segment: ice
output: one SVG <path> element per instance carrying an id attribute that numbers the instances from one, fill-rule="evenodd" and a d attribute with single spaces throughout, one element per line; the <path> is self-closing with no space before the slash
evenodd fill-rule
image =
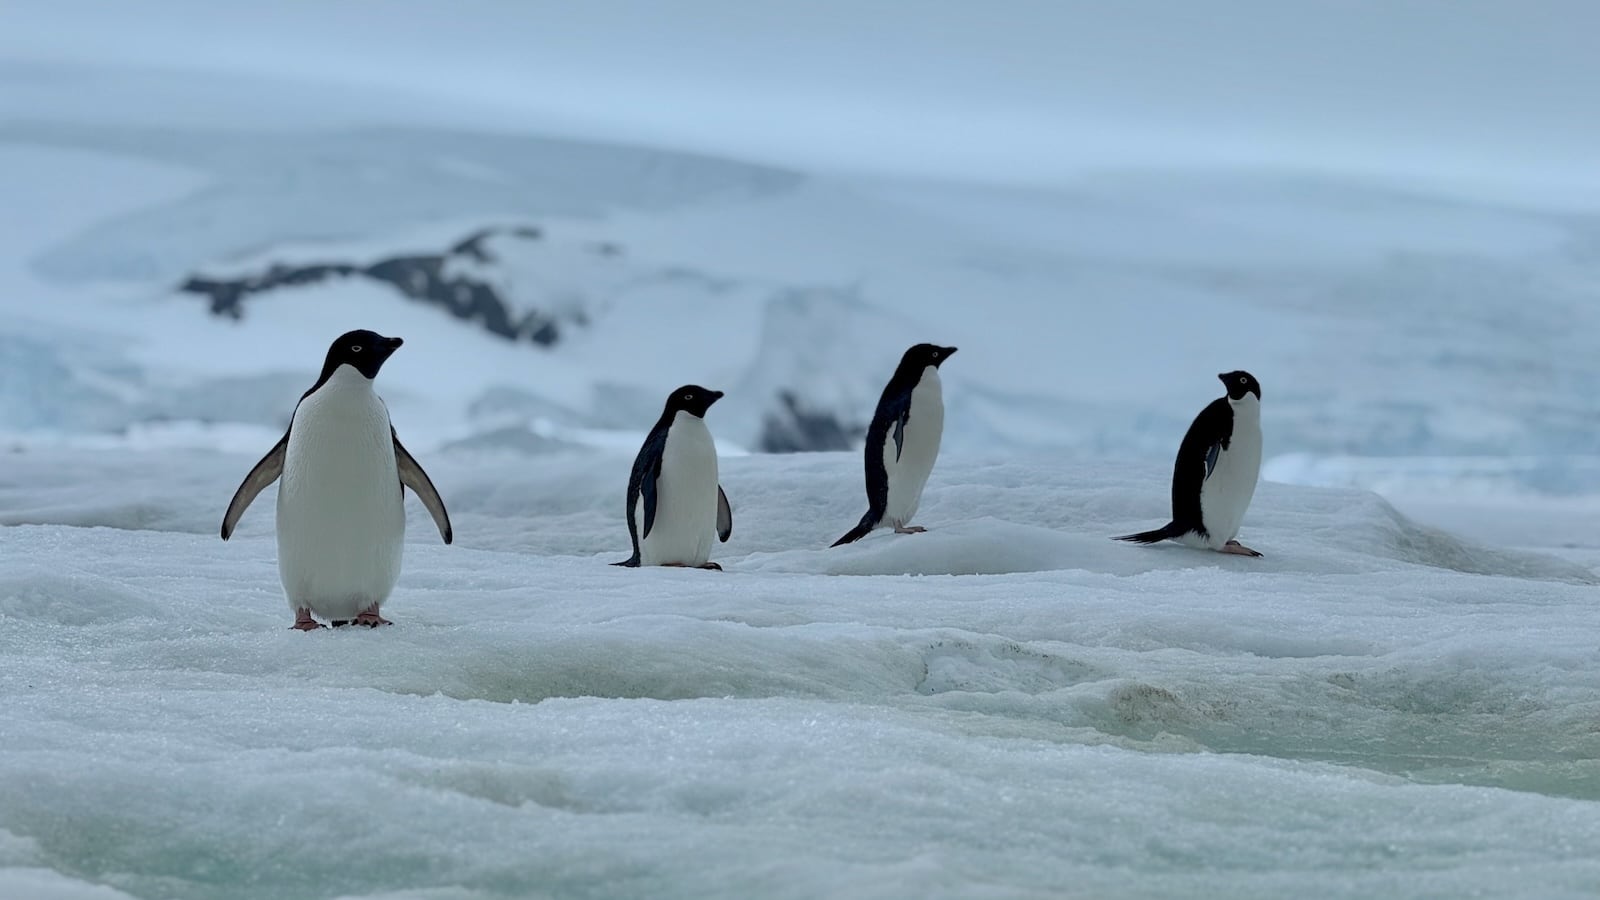
<path id="1" fill-rule="evenodd" d="M 78 3 L 13 0 L 0 27 L 0 897 L 474 900 L 520 897 L 1588 897 L 1600 892 L 1600 696 L 1594 340 L 1600 321 L 1590 10 L 1294 10 L 1235 0 L 1199 16 L 1173 0 L 1008 13 L 931 0 L 911 18 L 884 5 L 701 3 L 674 18 L 484 2 Z M 292 633 L 276 570 L 271 496 L 260 498 L 227 544 L 215 532 L 237 481 L 279 436 L 333 335 L 361 326 L 408 339 L 377 382 L 398 427 L 449 503 L 458 543 L 446 547 L 413 502 L 405 569 L 384 630 Z M 669 388 L 687 381 L 729 391 L 709 417 L 735 519 L 722 574 L 609 567 L 628 553 L 621 503 L 628 463 Z M 551 348 L 513 343 L 361 278 L 253 297 L 240 321 L 211 316 L 182 279 L 305 261 L 362 261 L 441 249 L 485 227 L 538 229 L 542 239 L 481 268 L 520 310 L 554 311 L 571 323 Z M 753 456 L 794 407 L 833 441 L 855 439 L 903 348 L 924 339 L 962 348 L 945 370 L 948 431 L 913 534 L 827 548 L 863 511 L 859 452 Z M 1194 413 L 1220 392 L 1212 374 L 1243 366 L 1263 380 L 1267 468 L 1242 536 L 1262 560 L 1108 540 L 1165 522 L 1172 451 Z"/>
<path id="2" fill-rule="evenodd" d="M 0 796 L 5 891 L 100 885 L 134 896 L 475 896 L 944 896 L 1056 894 L 1277 896 L 1291 889 L 1327 896 L 1514 893 L 1577 897 L 1600 884 L 1600 784 L 1593 569 L 1543 552 L 1488 548 L 1415 523 L 1362 491 L 1263 484 L 1242 535 L 1268 556 L 1252 561 L 1165 545 L 1143 549 L 1107 539 L 1164 517 L 1162 466 L 1061 467 L 1047 459 L 941 458 L 919 517 L 927 535 L 875 534 L 850 548 L 823 549 L 860 514 L 859 459 L 853 454 L 729 457 L 721 468 L 736 513 L 733 539 L 715 551 L 726 573 L 615 569 L 628 544 L 620 508 L 628 457 L 618 453 L 437 453 L 422 460 L 450 506 L 458 542 L 441 546 L 412 502 L 406 568 L 382 631 L 291 632 L 274 562 L 270 495 L 261 498 L 226 545 L 214 536 L 221 510 L 253 454 L 59 450 L 7 453 L 0 463 L 0 658 L 5 659 Z"/>

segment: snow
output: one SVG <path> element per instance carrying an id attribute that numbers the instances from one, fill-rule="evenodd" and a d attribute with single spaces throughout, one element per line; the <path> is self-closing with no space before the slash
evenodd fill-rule
<path id="1" fill-rule="evenodd" d="M 532 4 L 216 4 L 170 0 L 109 8 L 15 0 L 0 31 L 0 897 L 496 898 L 500 897 L 1591 896 L 1600 891 L 1600 671 L 1594 643 L 1600 551 L 1593 342 L 1600 329 L 1600 198 L 1593 179 L 1591 9 L 1304 11 L 1231 0 L 1198 19 L 1170 0 L 1082 12 L 1019 4 L 1007 15 L 931 0 L 917 16 L 826 2 L 787 7 L 702 0 L 674 18 Z M 390 629 L 293 633 L 276 574 L 270 496 L 259 499 L 228 544 L 215 531 L 236 483 L 279 435 L 333 335 L 357 326 L 407 338 L 377 383 L 398 428 L 449 504 L 458 543 L 444 547 L 417 503 Z M 945 442 L 917 520 L 931 532 L 824 549 L 862 513 L 859 454 L 751 455 L 780 395 L 860 428 L 897 358 L 918 340 L 951 344 Z M 616 569 L 629 550 L 621 506 L 628 464 L 670 386 L 693 382 L 729 392 L 709 416 L 735 518 L 722 573 Z M 515 345 L 362 278 L 252 296 L 240 321 L 212 317 L 181 280 L 293 261 L 361 261 L 440 249 L 489 226 L 538 228 L 539 242 L 497 241 L 493 276 L 515 307 L 571 317 L 557 346 Z M 1264 383 L 1265 478 L 1240 536 L 1263 560 L 1107 540 L 1166 521 L 1171 452 L 1194 413 L 1220 392 L 1212 373 L 1244 367 Z"/>
<path id="2" fill-rule="evenodd" d="M 414 502 L 406 568 L 381 631 L 292 632 L 275 571 L 270 497 L 262 497 L 227 545 L 214 536 L 222 505 L 254 457 L 244 454 L 58 451 L 7 453 L 0 483 L 0 657 L 5 659 L 0 797 L 6 889 L 19 892 L 52 870 L 136 896 L 379 896 L 432 889 L 444 896 L 1012 896 L 1059 893 L 1279 895 L 1291 886 L 1323 896 L 1533 893 L 1576 897 L 1600 884 L 1600 808 L 1596 806 L 1595 572 L 1551 554 L 1487 549 L 1412 522 L 1369 493 L 1264 483 L 1242 536 L 1268 556 L 1250 561 L 1168 545 L 1139 549 L 1106 538 L 1164 517 L 1165 472 L 1143 466 L 1063 467 L 1047 459 L 941 458 L 923 506 L 927 535 L 876 534 L 850 548 L 822 549 L 860 513 L 858 461 L 852 453 L 724 459 L 723 481 L 735 506 L 734 538 L 715 552 L 725 574 L 606 566 L 628 554 L 620 506 L 628 456 L 587 452 L 534 458 L 454 452 L 423 459 L 450 506 L 458 543 L 441 546 Z"/>
<path id="3" fill-rule="evenodd" d="M 251 141 L 223 131 L 186 143 L 101 124 L 53 134 L 14 127 L 4 196 L 26 209 L 42 182 L 105 186 L 79 214 L 46 219 L 47 229 L 16 226 L 0 340 L 24 361 L 0 387 L 6 438 L 34 446 L 177 421 L 279 429 L 329 336 L 359 325 L 411 339 L 384 379 L 411 442 L 424 449 L 462 441 L 525 441 L 550 430 L 636 433 L 660 405 L 663 386 L 694 382 L 729 390 L 723 437 L 737 446 L 757 447 L 763 423 L 786 390 L 843 422 L 860 424 L 903 348 L 924 339 L 962 346 L 950 388 L 951 448 L 1161 459 L 1196 410 L 1215 395 L 1211 373 L 1247 367 L 1264 383 L 1269 454 L 1580 457 L 1595 451 L 1586 338 L 1600 328 L 1591 218 L 1343 179 L 1178 171 L 1086 176 L 1072 190 L 1023 191 L 816 177 L 640 150 L 610 170 L 585 146 L 534 138 L 387 132 L 395 141 L 315 132 Z M 205 315 L 203 300 L 174 290 L 186 273 L 236 271 L 273 260 L 357 260 L 445 245 L 486 224 L 533 225 L 549 237 L 513 253 L 507 267 L 516 307 L 585 314 L 550 351 L 488 339 L 478 328 L 365 279 L 345 279 L 253 297 L 241 323 Z M 467 155 L 512 181 L 482 194 L 431 164 Z M 239 157 L 220 166 L 194 149 L 219 142 Z M 280 180 L 249 164 L 251 152 L 270 155 Z M 345 155 L 366 161 L 362 179 L 346 178 Z M 147 178 L 127 154 L 155 162 L 163 178 Z M 622 248 L 617 258 L 595 259 L 599 242 Z"/>

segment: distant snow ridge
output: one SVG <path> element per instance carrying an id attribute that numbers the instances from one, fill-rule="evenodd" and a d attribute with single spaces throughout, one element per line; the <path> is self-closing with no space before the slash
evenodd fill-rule
<path id="1" fill-rule="evenodd" d="M 582 292 L 538 291 L 539 306 L 526 303 L 527 291 L 518 291 L 521 279 L 539 279 L 540 267 L 527 264 L 528 244 L 545 239 L 542 229 L 530 226 L 480 228 L 454 243 L 445 252 L 392 255 L 367 264 L 349 262 L 271 263 L 262 271 L 233 277 L 190 276 L 178 289 L 209 297 L 211 314 L 244 319 L 246 298 L 283 288 L 312 284 L 337 277 L 366 277 L 388 284 L 408 298 L 438 306 L 455 317 L 477 323 L 490 333 L 514 341 L 527 340 L 542 346 L 552 346 L 560 339 L 564 325 L 584 325 L 587 321 Z M 598 268 L 622 252 L 613 244 L 584 246 L 579 252 L 594 257 Z"/>
<path id="2" fill-rule="evenodd" d="M 397 301 L 418 301 L 499 338 L 559 352 L 548 361 L 593 373 L 590 402 L 576 404 L 529 392 L 522 383 L 489 384 L 469 406 L 474 421 L 488 429 L 464 441 L 468 444 L 546 450 L 552 443 L 543 422 L 567 429 L 624 429 L 652 414 L 659 401 L 657 374 L 710 351 L 731 354 L 741 389 L 722 420 L 735 444 L 770 453 L 840 450 L 858 447 L 887 369 L 870 375 L 862 373 L 861 360 L 892 359 L 903 347 L 887 345 L 888 336 L 914 331 L 913 324 L 864 300 L 856 287 L 778 285 L 632 258 L 615 241 L 561 234 L 542 224 L 491 224 L 448 239 L 437 229 L 399 241 L 281 246 L 247 260 L 215 265 L 186 279 L 177 290 L 207 298 L 211 314 L 243 322 L 275 292 L 332 286 L 341 279 L 370 280 L 398 293 Z M 665 329 L 680 328 L 686 314 L 706 319 L 695 337 L 662 345 L 655 337 Z M 437 253 L 414 250 L 419 243 L 445 246 Z M 749 364 L 740 364 L 741 348 L 752 350 Z"/>

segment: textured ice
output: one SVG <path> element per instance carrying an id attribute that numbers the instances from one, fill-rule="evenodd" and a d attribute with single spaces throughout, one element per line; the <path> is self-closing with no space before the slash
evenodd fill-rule
<path id="1" fill-rule="evenodd" d="M 214 537 L 221 510 L 252 454 L 53 451 L 0 457 L 0 734 L 0 893 L 155 897 L 602 896 L 1260 896 L 1585 895 L 1600 886 L 1600 679 L 1594 664 L 1595 572 L 1554 555 L 1488 548 L 1414 523 L 1369 493 L 1263 484 L 1242 536 L 1268 556 L 1250 561 L 1168 545 L 1132 548 L 1106 538 L 1164 517 L 1162 467 L 1064 467 L 1048 460 L 941 459 L 922 506 L 927 535 L 876 534 L 850 548 L 822 549 L 860 513 L 858 459 L 850 453 L 723 460 L 737 528 L 717 554 L 727 573 L 619 569 L 604 564 L 627 554 L 621 498 L 628 456 L 437 454 L 425 462 L 452 509 L 458 544 L 439 546 L 414 502 L 406 567 L 382 631 L 292 632 L 275 570 L 270 497 L 259 501 L 227 545 Z"/>
<path id="2" fill-rule="evenodd" d="M 11 3 L 0 49 L 0 897 L 468 900 L 521 897 L 1590 897 L 1600 892 L 1600 706 L 1594 337 L 1600 330 L 1600 227 L 1592 191 L 1553 167 L 1592 158 L 1569 112 L 1592 30 L 1524 15 L 1399 12 L 1380 49 L 1368 15 L 1318 19 L 1253 3 L 1250 28 L 1157 3 L 1086 17 L 1069 37 L 959 4 L 934 4 L 908 33 L 899 13 L 850 11 L 851 29 L 818 29 L 870 50 L 806 72 L 810 104 L 767 79 L 817 57 L 772 53 L 754 68 L 740 29 L 800 10 L 680 18 L 673 42 L 658 18 L 467 5 L 149 3 L 96 7 Z M 459 543 L 444 548 L 414 503 L 406 568 L 381 631 L 293 633 L 277 579 L 269 497 L 224 545 L 214 530 L 242 474 L 278 436 L 332 334 L 366 326 L 410 338 L 379 382 L 397 425 L 449 501 Z M 551 250 L 517 273 L 532 308 L 581 294 L 589 324 L 551 352 L 512 346 L 369 284 L 330 284 L 262 299 L 243 324 L 215 319 L 172 287 L 187 273 L 345 253 L 371 258 L 506 223 L 544 228 Z M 919 518 L 932 531 L 823 549 L 861 513 L 860 456 L 743 457 L 782 390 L 844 423 L 860 423 L 903 347 L 922 339 L 962 346 L 946 380 L 950 427 Z M 736 517 L 724 572 L 623 571 L 622 481 L 665 386 L 692 381 L 731 391 L 711 416 Z M 1259 493 L 1242 537 L 1268 555 L 1255 561 L 1106 539 L 1166 520 L 1166 477 L 1177 435 L 1217 388 L 1211 373 L 1244 366 L 1263 379 L 1269 478 Z M 823 174 L 664 149 L 720 122 L 724 148 L 761 145 L 782 160 L 875 159 L 880 172 L 948 171 L 1048 156 L 1049 185 L 1016 190 Z M 1299 124 L 1302 159 L 1263 133 L 1249 151 L 1310 168 L 1380 134 L 1444 142 L 1365 148 L 1371 174 L 1208 167 L 1230 127 L 1260 117 Z M 855 84 L 885 46 L 940 33 L 978 42 L 997 65 L 949 66 L 956 45 L 902 56 L 893 85 L 938 88 L 932 117 Z M 1133 61 L 1122 48 L 1159 18 L 1186 32 L 1124 79 L 1039 79 L 1034 62 Z M 1406 178 L 1519 144 L 1513 167 L 1553 179 L 1544 190 Z M 1179 140 L 1130 114 L 1199 98 L 1206 134 Z M 751 76 L 732 115 L 696 77 L 732 60 Z M 1211 64 L 1269 48 L 1283 78 Z M 1470 129 L 1452 132 L 1431 94 L 1470 100 Z M 624 248 L 620 271 L 565 252 L 600 242 Z M 1027 98 L 1048 100 L 1066 131 L 1041 135 Z M 946 99 L 984 105 L 938 123 Z M 1094 109 L 1054 106 L 1064 84 Z M 1381 65 L 1343 65 L 1353 44 Z M 1417 45 L 1436 66 L 1414 81 Z M 1203 77 L 1173 93 L 1173 70 Z"/>

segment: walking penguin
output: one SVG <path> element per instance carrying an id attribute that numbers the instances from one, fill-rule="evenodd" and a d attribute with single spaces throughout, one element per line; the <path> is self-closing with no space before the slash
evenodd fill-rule
<path id="1" fill-rule="evenodd" d="M 864 455 L 865 482 L 869 508 L 857 525 L 834 543 L 835 547 L 858 540 L 879 527 L 893 527 L 897 533 L 921 533 L 927 529 L 909 524 L 917 509 L 926 483 L 938 454 L 942 436 L 944 413 L 939 368 L 958 348 L 922 343 L 908 349 L 882 393 L 867 433 Z"/>
<path id="2" fill-rule="evenodd" d="M 1263 555 L 1239 543 L 1236 538 L 1243 518 L 1256 489 L 1262 456 L 1262 434 L 1260 420 L 1260 385 L 1249 372 L 1237 371 L 1219 374 L 1227 393 L 1205 407 L 1195 419 L 1182 441 L 1175 462 L 1172 484 L 1172 521 L 1160 529 L 1114 538 L 1118 540 L 1149 544 L 1172 539 L 1189 546 L 1256 558 Z"/>

